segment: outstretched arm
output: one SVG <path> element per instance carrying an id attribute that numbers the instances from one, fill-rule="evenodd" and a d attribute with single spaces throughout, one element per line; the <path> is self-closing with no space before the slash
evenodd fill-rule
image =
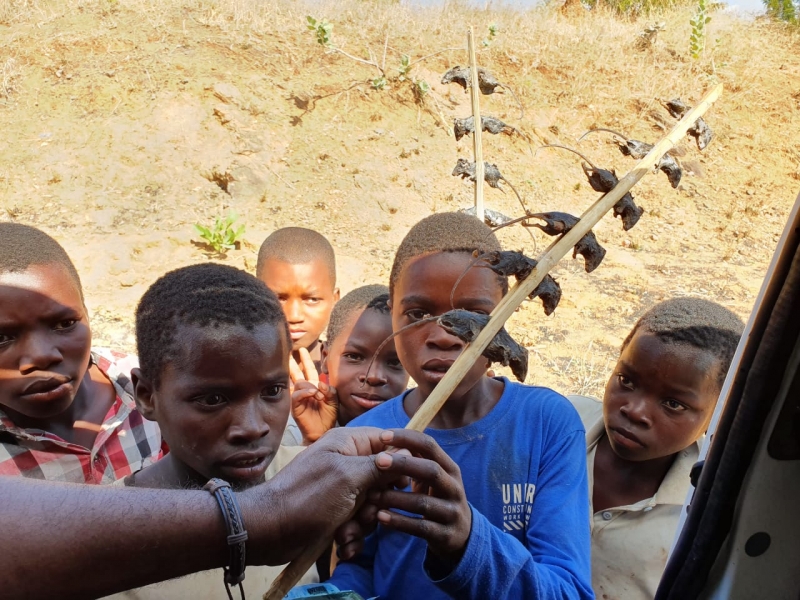
<path id="1" fill-rule="evenodd" d="M 87 486 L 35 481 L 22 478 L 0 477 L 0 549 L 0 599 L 12 598 L 49 599 L 57 589 L 59 599 L 94 598 L 226 564 L 228 553 L 222 516 L 214 498 L 206 491 L 170 490 Z M 249 564 L 282 564 L 295 558 L 307 545 L 322 536 L 333 536 L 335 529 L 348 519 L 369 488 L 386 484 L 396 476 L 387 476 L 376 468 L 374 455 L 384 448 L 376 428 L 350 428 L 334 430 L 296 458 L 272 480 L 237 495 L 249 535 L 247 557 Z"/>

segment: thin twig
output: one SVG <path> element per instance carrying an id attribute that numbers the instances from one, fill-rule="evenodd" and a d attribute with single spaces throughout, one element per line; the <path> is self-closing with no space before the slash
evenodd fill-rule
<path id="1" fill-rule="evenodd" d="M 388 48 L 389 34 L 387 30 L 384 48 L 381 71 L 382 70 L 385 74 L 385 68 L 387 49 Z"/>
<path id="2" fill-rule="evenodd" d="M 376 62 L 359 58 L 352 55 L 337 47 L 331 46 L 330 50 L 338 52 L 351 59 L 360 63 L 370 66 L 375 67 L 382 75 L 384 72 L 381 68 Z"/>
<path id="3" fill-rule="evenodd" d="M 451 51 L 464 51 L 466 48 L 460 47 L 458 48 L 447 48 L 433 53 L 425 56 L 410 63 L 409 62 L 409 67 L 424 61 L 428 59 L 443 53 Z"/>

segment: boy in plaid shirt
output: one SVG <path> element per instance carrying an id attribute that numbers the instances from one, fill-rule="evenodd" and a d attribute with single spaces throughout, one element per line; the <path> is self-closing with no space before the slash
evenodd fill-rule
<path id="1" fill-rule="evenodd" d="M 138 470 L 162 456 L 161 436 L 157 425 L 144 419 L 136 410 L 128 372 L 135 362 L 121 354 L 108 351 L 92 351 L 90 326 L 79 276 L 64 249 L 52 238 L 38 229 L 15 223 L 0 223 L 0 475 L 22 476 L 47 480 L 98 484 L 111 482 Z"/>

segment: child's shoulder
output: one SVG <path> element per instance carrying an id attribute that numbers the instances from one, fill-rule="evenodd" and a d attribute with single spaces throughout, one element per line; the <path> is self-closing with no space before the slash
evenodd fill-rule
<path id="1" fill-rule="evenodd" d="M 506 380 L 506 389 L 503 394 L 509 394 L 516 408 L 517 416 L 514 418 L 519 418 L 521 412 L 536 413 L 530 417 L 546 421 L 556 422 L 567 428 L 574 429 L 582 429 L 581 420 L 571 402 L 561 394 L 550 388 L 539 386 L 527 385 Z"/>
<path id="2" fill-rule="evenodd" d="M 403 400 L 405 393 L 386 401 L 354 419 L 347 424 L 348 427 L 361 426 L 369 426 L 385 428 L 402 428 L 406 426 L 410 420 L 403 407 Z"/>
<path id="3" fill-rule="evenodd" d="M 92 357 L 94 361 L 101 370 L 107 374 L 111 371 L 115 371 L 129 375 L 131 370 L 139 367 L 138 357 L 133 354 L 127 354 L 120 351 L 105 347 L 93 347 L 91 351 Z"/>
<path id="4" fill-rule="evenodd" d="M 602 419 L 603 411 L 603 402 L 596 398 L 579 395 L 568 395 L 567 399 L 575 409 L 584 425 L 587 429 L 591 427 L 600 419 Z"/>

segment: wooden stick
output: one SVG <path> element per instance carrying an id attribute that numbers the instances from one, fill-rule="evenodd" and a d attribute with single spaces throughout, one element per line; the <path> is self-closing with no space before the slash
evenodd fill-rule
<path id="1" fill-rule="evenodd" d="M 491 313 L 491 318 L 475 340 L 465 348 L 405 428 L 417 431 L 424 431 L 469 370 L 507 320 L 560 259 L 567 254 L 580 239 L 593 228 L 608 211 L 646 174 L 652 171 L 658 160 L 681 140 L 698 117 L 702 116 L 723 91 L 723 85 L 719 84 L 682 118 L 671 132 L 664 138 L 609 192 L 603 196 L 586 211 L 573 229 L 553 243 L 538 260 L 537 266 L 527 278 L 517 283 Z M 280 600 L 315 562 L 317 558 L 330 544 L 330 540 L 318 540 L 313 546 L 289 565 L 275 581 L 270 589 L 264 596 L 264 600 Z"/>
<path id="2" fill-rule="evenodd" d="M 473 143 L 475 166 L 475 173 L 474 204 L 476 211 L 476 216 L 482 223 L 484 219 L 484 164 L 482 148 L 482 126 L 480 110 L 480 94 L 478 70 L 474 41 L 473 27 L 471 25 L 468 31 L 468 47 L 471 76 L 471 98 L 474 123 L 473 138 Z"/>
<path id="3" fill-rule="evenodd" d="M 723 85 L 719 84 L 712 90 L 690 111 L 684 116 L 667 136 L 663 139 L 609 192 L 592 205 L 581 217 L 579 221 L 569 232 L 552 244 L 538 260 L 538 264 L 527 278 L 517 283 L 493 310 L 489 321 L 474 341 L 465 348 L 410 421 L 407 428 L 423 431 L 429 424 L 472 366 L 508 319 L 562 257 L 566 255 L 581 238 L 588 233 L 613 206 L 646 174 L 652 171 L 659 159 L 686 135 L 687 131 L 694 123 L 722 93 Z"/>

